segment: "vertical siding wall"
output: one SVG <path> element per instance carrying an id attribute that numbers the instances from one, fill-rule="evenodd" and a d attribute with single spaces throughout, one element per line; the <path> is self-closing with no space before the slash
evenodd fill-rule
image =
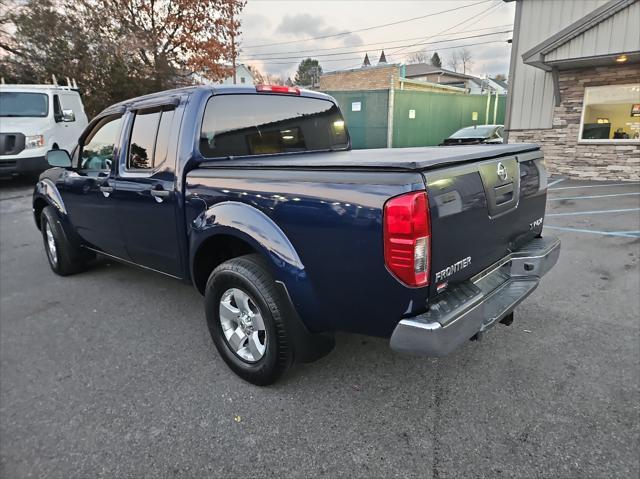
<path id="1" fill-rule="evenodd" d="M 522 62 L 522 54 L 608 1 L 607 0 L 519 0 L 517 8 L 521 9 L 519 29 L 517 40 L 517 50 L 512 58 L 509 89 L 512 96 L 511 103 L 510 130 L 551 128 L 554 104 L 553 83 L 551 74 Z"/>
<path id="2" fill-rule="evenodd" d="M 460 128 L 477 124 L 494 123 L 495 94 L 491 96 L 488 106 L 488 123 L 487 119 L 487 95 L 467 95 L 401 90 L 394 90 L 393 130 L 393 147 L 430 146 L 437 145 Z M 338 101 L 348 127 L 354 149 L 373 148 L 383 148 L 387 146 L 389 90 L 373 91 L 326 91 Z M 506 95 L 499 95 L 495 123 L 504 124 Z M 360 111 L 353 111 L 354 103 L 360 103 Z M 477 121 L 473 121 L 473 111 L 478 113 Z"/>
<path id="3" fill-rule="evenodd" d="M 393 147 L 428 146 L 437 145 L 457 130 L 466 126 L 486 124 L 494 124 L 495 95 L 491 96 L 488 106 L 488 122 L 487 118 L 487 95 L 465 95 L 396 90 L 394 99 L 393 142 Z M 496 124 L 502 124 L 504 120 L 506 96 L 499 94 Z M 473 121 L 473 112 L 478 112 L 477 121 Z"/>
<path id="4" fill-rule="evenodd" d="M 374 91 L 326 91 L 326 93 L 334 97 L 340 106 L 350 134 L 353 149 L 376 148 L 383 148 L 387 146 L 388 107 L 389 95 L 389 90 L 378 90 Z M 354 104 L 360 103 L 360 111 L 353 111 Z"/>

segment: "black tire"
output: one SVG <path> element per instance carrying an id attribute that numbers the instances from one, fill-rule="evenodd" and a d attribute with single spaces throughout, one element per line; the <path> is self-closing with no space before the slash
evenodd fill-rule
<path id="1" fill-rule="evenodd" d="M 88 257 L 81 250 L 70 243 L 65 234 L 57 213 L 53 207 L 47 206 L 41 211 L 41 228 L 44 244 L 45 253 L 52 271 L 61 276 L 65 276 L 80 272 L 85 269 Z M 55 246 L 55 258 L 49 246 L 47 231 L 50 228 Z"/>
<path id="2" fill-rule="evenodd" d="M 246 255 L 225 262 L 217 267 L 210 275 L 205 289 L 205 309 L 208 326 L 212 339 L 219 353 L 230 368 L 240 377 L 253 384 L 263 386 L 274 383 L 293 363 L 293 351 L 285 316 L 287 309 L 275 286 L 274 280 L 260 255 Z M 238 289 L 247 294 L 263 319 L 266 335 L 264 356 L 254 362 L 249 362 L 238 355 L 231 346 L 224 334 L 220 319 L 220 305 L 223 295 L 231 289 Z"/>

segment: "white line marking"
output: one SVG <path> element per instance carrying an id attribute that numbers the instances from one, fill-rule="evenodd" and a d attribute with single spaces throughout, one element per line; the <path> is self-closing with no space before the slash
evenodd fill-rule
<path id="1" fill-rule="evenodd" d="M 571 186 L 555 188 L 551 189 L 554 191 L 559 190 L 574 189 L 604 187 L 610 187 L 627 186 L 640 185 L 640 182 L 626 182 L 628 183 L 606 184 L 591 185 L 579 186 Z M 548 188 L 553 185 L 563 180 L 559 180 L 548 185 Z"/>
<path id="2" fill-rule="evenodd" d="M 565 216 L 599 214 L 614 213 L 632 212 L 636 211 L 640 211 L 640 208 L 629 208 L 627 209 L 618 209 L 608 210 L 588 211 L 578 212 L 556 213 L 547 214 L 544 216 L 549 217 Z"/>
<path id="3" fill-rule="evenodd" d="M 582 196 L 570 197 L 548 198 L 547 201 L 575 200 L 591 199 L 611 197 L 630 196 L 635 196 L 640 195 L 640 192 L 635 192 L 631 193 L 612 194 L 602 195 Z"/>
<path id="4" fill-rule="evenodd" d="M 566 179 L 563 178 L 556 180 L 551 183 L 547 185 L 547 188 L 549 188 L 554 185 L 559 183 L 565 180 Z"/>
<path id="5" fill-rule="evenodd" d="M 585 233 L 595 234 L 609 236 L 631 238 L 640 238 L 640 231 L 613 232 L 608 232 L 593 230 L 573 228 L 561 227 L 549 225 L 544 225 L 545 228 L 553 229 L 563 231 Z"/>

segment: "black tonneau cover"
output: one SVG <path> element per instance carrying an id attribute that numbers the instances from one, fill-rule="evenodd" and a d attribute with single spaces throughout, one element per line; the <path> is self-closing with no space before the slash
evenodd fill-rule
<path id="1" fill-rule="evenodd" d="M 245 168 L 316 168 L 320 167 L 329 168 L 377 168 L 407 170 L 424 170 L 440 166 L 466 162 L 483 160 L 538 150 L 539 146 L 535 144 L 521 144 L 457 146 L 373 149 L 327 152 L 317 152 L 255 156 L 239 158 L 218 158 L 214 160 L 206 160 L 200 163 L 199 168 L 228 168 L 232 167 Z"/>

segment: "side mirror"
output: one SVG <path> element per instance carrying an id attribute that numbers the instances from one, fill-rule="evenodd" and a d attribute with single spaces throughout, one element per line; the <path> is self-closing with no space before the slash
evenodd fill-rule
<path id="1" fill-rule="evenodd" d="M 46 154 L 46 159 L 49 164 L 54 167 L 70 168 L 72 166 L 71 159 L 68 152 L 66 150 L 58 149 L 56 150 L 49 150 Z"/>
<path id="2" fill-rule="evenodd" d="M 74 122 L 75 120 L 75 115 L 73 111 L 74 110 L 62 110 L 62 121 L 65 122 Z"/>

